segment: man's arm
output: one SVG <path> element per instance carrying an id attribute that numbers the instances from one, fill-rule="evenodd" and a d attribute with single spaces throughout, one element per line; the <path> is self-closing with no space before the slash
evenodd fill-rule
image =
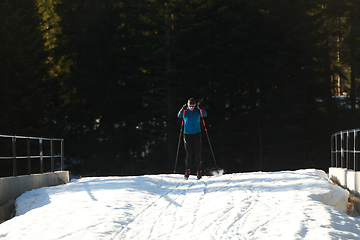
<path id="1" fill-rule="evenodd" d="M 179 117 L 177 118 L 183 118 L 184 113 L 182 112 L 186 110 L 187 106 L 185 103 L 183 106 L 179 111 L 177 116 Z"/>
<path id="2" fill-rule="evenodd" d="M 206 111 L 202 105 L 198 103 L 198 107 L 201 112 L 202 112 L 202 116 L 205 117 L 207 116 L 207 112 Z"/>

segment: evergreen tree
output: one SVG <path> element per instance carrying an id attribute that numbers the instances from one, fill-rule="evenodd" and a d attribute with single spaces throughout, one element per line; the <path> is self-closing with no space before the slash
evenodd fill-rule
<path id="1" fill-rule="evenodd" d="M 319 59 L 323 52 L 316 47 L 324 40 L 318 30 L 322 26 L 319 6 L 313 1 L 305 1 L 295 4 L 285 1 L 188 1 L 183 3 L 187 10 L 178 11 L 183 13 L 183 20 L 178 42 L 180 55 L 176 66 L 183 71 L 181 86 L 192 86 L 186 90 L 191 93 L 206 97 L 205 101 L 214 117 L 209 124 L 213 129 L 217 152 L 224 164 L 234 169 L 247 166 L 252 169 L 278 169 L 282 166 L 295 169 L 307 161 L 300 157 L 290 162 L 286 159 L 293 157 L 293 152 L 304 152 L 311 139 L 307 139 L 314 127 L 314 119 L 318 110 L 316 99 L 323 84 L 317 76 L 319 63 L 313 59 Z M 286 149 L 280 153 L 279 149 Z M 239 151 L 234 150 L 235 145 Z"/>
<path id="2" fill-rule="evenodd" d="M 225 1 L 216 0 L 204 1 L 181 0 L 177 1 L 87 1 L 77 0 L 58 3 L 56 11 L 60 18 L 61 34 L 56 36 L 57 41 L 55 51 L 56 59 L 69 69 L 62 69 L 61 82 L 66 90 L 66 101 L 62 109 L 68 138 L 68 154 L 74 159 L 84 160 L 89 172 L 93 171 L 97 174 L 137 174 L 137 163 L 141 163 L 145 172 L 165 172 L 172 168 L 176 137 L 181 120 L 176 119 L 177 112 L 190 96 L 202 101 L 209 114 L 207 121 L 210 137 L 220 164 L 229 171 L 295 169 L 300 167 L 325 166 L 324 160 L 316 160 L 326 148 L 327 136 L 337 117 L 330 117 L 333 110 L 331 75 L 342 73 L 339 66 L 334 67 L 333 53 L 336 46 L 330 42 L 330 35 L 335 34 L 335 29 L 328 29 L 330 10 L 314 0 L 296 2 L 259 0 Z M 204 138 L 204 168 L 212 168 L 210 151 Z M 325 142 L 325 145 L 313 145 L 317 141 Z M 327 106 L 323 106 L 321 101 L 327 101 Z"/>
<path id="3" fill-rule="evenodd" d="M 48 102 L 50 93 L 45 91 L 46 87 L 46 60 L 47 56 L 44 51 L 44 43 L 42 33 L 39 27 L 41 21 L 36 6 L 36 2 L 29 0 L 21 0 L 17 1 L 2 1 L 0 9 L 0 35 L 2 36 L 0 41 L 0 70 L 2 73 L 0 77 L 1 90 L 0 99 L 0 108 L 2 113 L 0 119 L 0 131 L 4 133 L 32 135 L 45 135 L 49 114 L 47 110 Z"/>
<path id="4" fill-rule="evenodd" d="M 260 161 L 269 169 L 274 168 L 278 169 L 282 166 L 287 166 L 287 168 L 297 168 L 301 166 L 302 156 L 294 156 L 293 152 L 302 152 L 312 134 L 312 129 L 317 110 L 316 101 L 319 82 L 314 75 L 316 71 L 318 63 L 314 61 L 322 52 L 316 51 L 316 47 L 322 40 L 318 34 L 318 30 L 321 25 L 320 19 L 321 15 L 317 14 L 319 6 L 314 1 L 303 1 L 295 3 L 288 1 L 265 2 L 269 15 L 273 18 L 268 23 L 273 32 L 266 37 L 273 42 L 273 54 L 268 56 L 269 62 L 266 75 L 260 78 L 261 84 L 259 88 L 259 108 L 263 115 L 263 125 L 262 130 L 266 136 L 263 140 L 264 147 L 262 148 L 268 157 L 268 162 Z M 290 163 L 288 158 L 292 158 Z"/>
<path id="5" fill-rule="evenodd" d="M 360 42 L 360 27 L 359 29 L 360 17 L 359 18 L 360 3 L 357 1 L 350 0 L 346 2 L 345 9 L 345 14 L 343 24 L 343 29 L 346 29 L 346 31 L 343 35 L 342 43 L 342 52 L 341 60 L 349 67 L 350 75 L 350 93 L 350 102 L 352 113 L 351 120 L 352 118 L 351 128 L 355 128 L 359 125 L 359 120 L 357 120 L 356 108 L 357 102 L 356 98 L 357 96 L 357 89 L 358 69 L 360 65 L 360 50 L 359 46 Z"/>
<path id="6" fill-rule="evenodd" d="M 71 147 L 68 153 L 72 157 L 84 160 L 88 171 L 97 174 L 140 174 L 142 169 L 138 169 L 137 164 L 147 153 L 147 146 L 151 144 L 148 133 L 153 130 L 148 128 L 153 120 L 146 107 L 149 103 L 147 96 L 151 85 L 148 81 L 148 66 L 146 62 L 149 57 L 149 48 L 147 35 L 151 28 L 146 29 L 149 20 L 143 15 L 144 7 L 140 2 L 131 2 L 95 1 L 74 1 L 58 4 L 58 12 L 61 17 L 62 34 L 59 38 L 59 55 L 68 61 L 73 63 L 70 73 L 67 77 L 69 88 L 72 92 L 70 101 L 64 110 L 67 115 L 68 132 L 68 143 Z"/>

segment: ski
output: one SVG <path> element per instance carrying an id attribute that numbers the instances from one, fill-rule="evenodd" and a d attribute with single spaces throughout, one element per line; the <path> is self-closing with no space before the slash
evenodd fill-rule
<path id="1" fill-rule="evenodd" d="M 185 180 L 189 180 L 189 177 L 186 177 L 182 176 L 184 177 L 180 177 Z M 197 181 L 201 180 L 202 178 L 203 177 L 199 178 L 196 178 Z"/>

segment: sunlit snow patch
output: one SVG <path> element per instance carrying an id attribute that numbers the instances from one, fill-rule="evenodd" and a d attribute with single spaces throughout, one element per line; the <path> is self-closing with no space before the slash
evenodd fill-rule
<path id="1" fill-rule="evenodd" d="M 212 172 L 212 176 L 219 176 L 223 175 L 224 171 L 223 169 L 218 169 L 220 170 L 216 170 Z"/>

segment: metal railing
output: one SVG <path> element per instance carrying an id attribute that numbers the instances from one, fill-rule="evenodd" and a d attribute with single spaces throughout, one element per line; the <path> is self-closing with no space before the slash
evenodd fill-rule
<path id="1" fill-rule="evenodd" d="M 331 139 L 331 167 L 345 168 L 350 169 L 357 171 L 360 171 L 360 166 L 358 162 L 360 154 L 360 150 L 359 145 L 360 141 L 359 136 L 360 129 L 353 129 L 351 130 L 346 130 L 342 131 L 332 134 Z"/>
<path id="2" fill-rule="evenodd" d="M 60 167 L 62 172 L 64 169 L 64 139 L 47 138 L 39 137 L 20 136 L 12 135 L 0 135 L 0 139 L 7 138 L 11 139 L 11 148 L 12 152 L 11 156 L 0 156 L 0 160 L 12 160 L 12 171 L 13 176 L 18 176 L 17 159 L 27 159 L 27 173 L 29 176 L 32 172 L 31 165 L 31 159 L 40 159 L 40 173 L 44 173 L 44 159 L 50 159 L 50 171 L 53 172 L 55 171 L 55 158 L 60 158 Z M 22 156 L 17 155 L 17 139 L 26 139 L 26 154 L 22 154 Z M 49 141 L 50 145 L 50 154 L 44 154 L 44 142 Z M 33 149 L 31 149 L 30 141 L 32 140 L 38 142 L 38 150 L 39 151 L 35 150 L 35 155 Z M 59 148 L 60 153 L 55 153 L 54 142 L 60 142 L 60 150 Z"/>

